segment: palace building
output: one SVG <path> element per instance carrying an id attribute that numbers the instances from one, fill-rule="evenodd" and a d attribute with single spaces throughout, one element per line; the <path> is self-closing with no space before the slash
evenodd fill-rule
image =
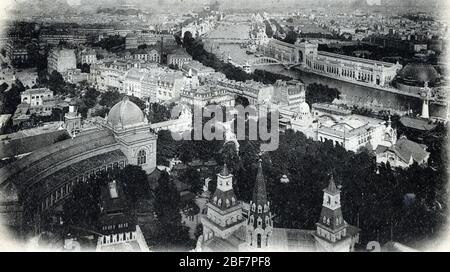
<path id="1" fill-rule="evenodd" d="M 21 228 L 22 211 L 30 207 L 30 203 L 37 204 L 35 212 L 37 216 L 48 209 L 55 209 L 61 204 L 71 192 L 74 184 L 86 180 L 100 172 L 116 168 L 122 168 L 129 164 L 138 165 L 149 174 L 156 168 L 156 142 L 157 136 L 151 132 L 150 125 L 145 116 L 138 106 L 124 97 L 124 99 L 112 107 L 106 118 L 105 122 L 93 128 L 84 130 L 68 139 L 42 147 L 0 169 L 0 196 L 9 202 L 0 202 L 1 215 L 6 225 L 17 229 Z M 66 116 L 66 126 L 72 132 L 79 130 L 79 117 L 74 110 L 74 105 L 71 105 L 71 111 Z"/>
<path id="2" fill-rule="evenodd" d="M 343 55 L 322 51 L 318 51 L 318 45 L 307 42 L 302 42 L 298 41 L 294 44 L 289 44 L 272 38 L 266 46 L 262 46 L 260 50 L 263 52 L 264 56 L 271 57 L 287 64 L 301 64 L 302 67 L 314 72 L 319 73 L 331 77 L 349 81 L 365 83 L 369 85 L 378 86 L 386 86 L 395 79 L 398 71 L 402 69 L 402 65 L 360 58 Z"/>
<path id="3" fill-rule="evenodd" d="M 305 100 L 305 92 L 301 91 L 299 103 L 290 109 L 284 106 L 278 108 L 282 117 L 280 121 L 280 125 L 303 133 L 307 137 L 314 140 L 323 142 L 330 141 L 335 145 L 340 145 L 347 150 L 355 152 L 364 147 L 372 150 L 376 150 L 380 146 L 390 147 L 396 143 L 397 139 L 397 132 L 391 125 L 389 120 L 386 126 L 386 121 L 356 114 L 352 114 L 350 110 L 339 105 L 326 103 L 318 103 L 312 104 L 312 111 Z"/>
<path id="4" fill-rule="evenodd" d="M 266 183 L 260 159 L 253 194 L 246 216 L 244 216 L 243 203 L 237 200 L 233 188 L 233 177 L 225 164 L 217 179 L 217 187 L 206 206 L 207 211 L 206 216 L 202 218 L 203 234 L 198 238 L 196 251 L 218 251 L 222 252 L 253 251 L 354 251 L 355 244 L 359 242 L 359 229 L 347 223 L 343 218 L 340 201 L 340 191 L 336 186 L 332 176 L 327 188 L 323 190 L 324 192 L 322 209 L 320 217 L 315 229 L 311 230 L 277 228 L 273 223 L 273 215 L 271 211 L 271 204 L 268 198 L 266 188 Z"/>

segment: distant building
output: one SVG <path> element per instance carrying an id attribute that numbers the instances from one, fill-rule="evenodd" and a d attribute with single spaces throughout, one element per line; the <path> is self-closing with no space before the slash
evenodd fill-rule
<path id="1" fill-rule="evenodd" d="M 192 61 L 192 56 L 188 54 L 185 50 L 181 50 L 179 49 L 172 53 L 167 55 L 167 63 L 168 65 L 172 65 L 178 68 L 181 68 L 184 63 Z"/>
<path id="2" fill-rule="evenodd" d="M 54 71 L 56 71 L 62 74 L 63 73 L 67 72 L 67 70 L 76 68 L 76 59 L 75 50 L 71 49 L 70 49 L 53 48 L 49 53 L 48 60 L 48 73 L 50 74 Z"/>
<path id="3" fill-rule="evenodd" d="M 300 131 L 313 140 L 323 142 L 330 141 L 335 145 L 340 145 L 346 149 L 355 152 L 364 147 L 374 150 L 380 145 L 389 147 L 396 143 L 397 137 L 396 130 L 392 128 L 389 120 L 387 127 L 385 121 L 369 117 L 353 114 L 347 109 L 333 104 L 321 103 L 313 104 L 312 115 L 306 102 L 302 102 L 298 107 L 295 113 L 290 117 L 290 128 L 296 131 Z"/>
<path id="4" fill-rule="evenodd" d="M 63 75 L 64 80 L 71 83 L 75 84 L 79 83 L 83 81 L 88 81 L 90 74 L 88 73 L 84 73 L 80 70 L 82 69 L 68 69 Z"/>
<path id="5" fill-rule="evenodd" d="M 213 68 L 205 66 L 201 63 L 197 61 L 191 61 L 182 64 L 181 69 L 186 76 L 193 76 L 204 77 L 209 75 L 215 73 L 215 70 Z"/>
<path id="6" fill-rule="evenodd" d="M 8 58 L 13 66 L 23 65 L 24 64 L 28 64 L 30 60 L 31 57 L 29 52 L 25 44 L 15 41 L 11 39 L 6 43 L 5 48 L 7 58 Z"/>
<path id="7" fill-rule="evenodd" d="M 409 92 L 415 94 L 419 94 L 426 83 L 430 87 L 436 87 L 440 86 L 441 82 L 441 76 L 434 67 L 434 66 L 429 64 L 423 63 L 408 63 L 398 74 L 396 81 L 397 86 L 400 90 Z"/>
<path id="8" fill-rule="evenodd" d="M 377 61 L 332 53 L 324 51 L 318 51 L 318 45 L 307 42 L 301 42 L 297 41 L 294 45 L 274 39 L 271 39 L 266 46 L 261 47 L 261 50 L 265 56 L 277 59 L 282 62 L 291 63 L 298 63 L 310 70 L 330 77 L 343 79 L 355 82 L 359 82 L 377 86 L 386 86 L 395 79 L 397 72 L 403 67 L 399 64 L 394 64 L 386 62 Z"/>
<path id="9" fill-rule="evenodd" d="M 161 54 L 158 50 L 154 49 L 152 49 L 147 53 L 148 55 L 148 61 L 151 62 L 157 63 L 161 63 Z"/>
<path id="10" fill-rule="evenodd" d="M 125 42 L 125 49 L 128 50 L 133 49 L 137 49 L 138 47 L 138 42 L 136 34 L 130 33 L 126 35 Z"/>
<path id="11" fill-rule="evenodd" d="M 35 89 L 29 89 L 21 93 L 21 103 L 25 103 L 29 105 L 29 114 L 35 114 L 43 116 L 47 116 L 52 114 L 52 110 L 56 104 L 55 99 L 53 95 L 53 92 L 46 88 L 37 88 Z M 21 110 L 18 111 L 21 112 Z"/>
<path id="12" fill-rule="evenodd" d="M 395 144 L 389 147 L 379 145 L 376 151 L 376 157 L 377 163 L 389 163 L 391 167 L 398 167 L 405 168 L 411 166 L 414 162 L 420 165 L 426 165 L 430 154 L 427 150 L 427 145 L 417 143 L 413 141 L 409 140 L 403 135 Z"/>
<path id="13" fill-rule="evenodd" d="M 49 99 L 53 98 L 53 92 L 46 88 L 38 88 L 36 89 L 29 89 L 21 93 L 21 101 L 22 103 L 26 103 L 33 107 L 36 106 L 40 106 L 44 104 L 44 99 Z"/>
<path id="14" fill-rule="evenodd" d="M 88 50 L 83 50 L 80 54 L 80 60 L 81 64 L 92 64 L 97 62 L 97 56 L 96 51 L 91 49 L 86 49 Z"/>

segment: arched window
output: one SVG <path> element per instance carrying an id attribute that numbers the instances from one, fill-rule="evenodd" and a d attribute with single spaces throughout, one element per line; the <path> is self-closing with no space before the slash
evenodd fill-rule
<path id="1" fill-rule="evenodd" d="M 257 248 L 261 248 L 261 234 L 257 234 Z"/>
<path id="2" fill-rule="evenodd" d="M 219 205 L 217 206 L 221 206 L 222 202 L 222 201 L 223 200 L 219 199 L 217 204 Z"/>
<path id="3" fill-rule="evenodd" d="M 144 150 L 140 150 L 138 154 L 138 159 L 137 157 L 138 165 L 140 165 L 146 164 L 146 151 Z"/>
<path id="4" fill-rule="evenodd" d="M 213 200 L 213 201 L 216 205 L 217 201 L 217 196 L 215 196 Z"/>
<path id="5" fill-rule="evenodd" d="M 260 205 L 258 205 L 258 213 L 262 213 L 262 206 Z"/>
<path id="6" fill-rule="evenodd" d="M 231 202 L 232 200 L 232 205 L 235 205 L 235 201 L 236 201 L 234 197 L 232 197 Z"/>
<path id="7" fill-rule="evenodd" d="M 326 223 L 326 216 L 324 216 L 323 219 L 323 223 Z"/>
<path id="8" fill-rule="evenodd" d="M 227 198 L 226 200 L 226 207 L 229 207 L 230 206 L 230 202 Z"/>

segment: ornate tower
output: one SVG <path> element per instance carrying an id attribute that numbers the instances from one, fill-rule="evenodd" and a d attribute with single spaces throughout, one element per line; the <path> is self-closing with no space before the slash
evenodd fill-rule
<path id="1" fill-rule="evenodd" d="M 250 203 L 250 207 L 248 215 L 247 230 L 247 243 L 248 249 L 252 251 L 267 250 L 271 245 L 270 241 L 273 225 L 270 209 L 270 204 L 267 198 L 265 179 L 263 174 L 261 161 L 260 159 L 258 167 L 255 185 L 253 193 L 253 198 Z"/>
<path id="2" fill-rule="evenodd" d="M 314 234 L 316 242 L 316 246 L 319 251 L 327 251 L 331 252 L 340 251 L 353 251 L 354 245 L 359 239 L 359 229 L 356 228 L 347 224 L 342 215 L 340 199 L 340 191 L 336 186 L 332 175 L 329 184 L 327 188 L 322 191 L 324 192 L 322 209 L 319 222 L 316 225 L 316 233 Z"/>
<path id="3" fill-rule="evenodd" d="M 206 204 L 207 210 L 206 216 L 201 219 L 203 226 L 203 243 L 206 243 L 215 237 L 219 237 L 223 239 L 227 238 L 245 224 L 245 220 L 242 214 L 242 208 L 241 203 L 237 201 L 233 188 L 233 176 L 229 171 L 225 163 L 221 172 L 217 176 L 217 185 L 216 190 L 210 199 L 210 202 Z"/>

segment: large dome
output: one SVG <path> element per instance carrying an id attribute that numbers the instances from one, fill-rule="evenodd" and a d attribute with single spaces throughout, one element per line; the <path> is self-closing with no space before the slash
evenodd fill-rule
<path id="1" fill-rule="evenodd" d="M 301 104 L 300 102 L 299 109 L 299 114 L 304 115 L 309 115 L 310 113 L 310 107 L 307 102 L 302 102 Z"/>
<path id="2" fill-rule="evenodd" d="M 398 76 L 401 82 L 405 84 L 423 87 L 425 82 L 428 82 L 431 86 L 439 82 L 440 76 L 436 69 L 432 65 L 423 63 L 409 63 L 400 71 Z"/>
<path id="3" fill-rule="evenodd" d="M 138 125 L 143 123 L 147 123 L 145 116 L 141 109 L 134 103 L 130 101 L 126 95 L 121 101 L 112 107 L 107 116 L 107 123 L 113 127 L 119 126 L 120 127 L 128 127 Z"/>

